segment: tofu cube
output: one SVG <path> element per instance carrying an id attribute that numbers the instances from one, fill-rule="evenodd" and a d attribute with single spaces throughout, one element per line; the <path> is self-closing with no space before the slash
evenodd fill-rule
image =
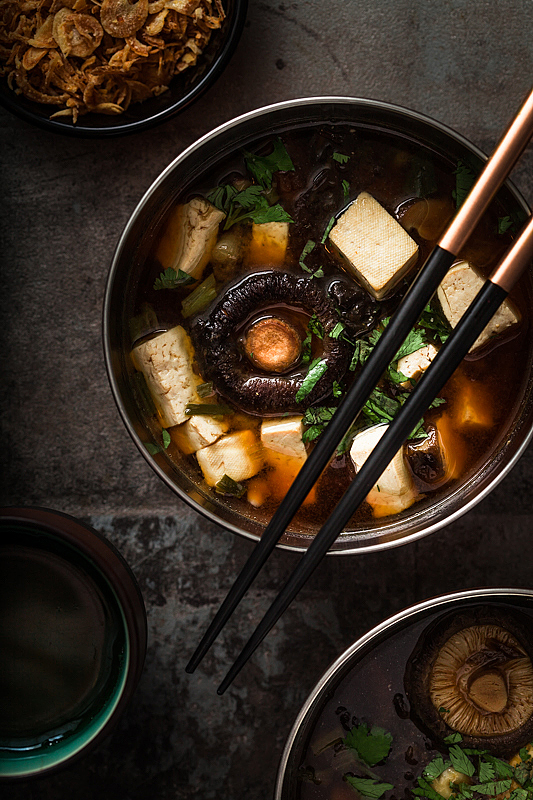
<path id="1" fill-rule="evenodd" d="M 173 268 L 177 273 L 180 269 L 199 280 L 210 258 L 211 253 L 216 243 L 220 222 L 225 218 L 225 214 L 203 198 L 198 197 L 185 204 L 178 205 L 170 217 L 156 252 L 156 256 L 164 269 Z"/>
<path id="2" fill-rule="evenodd" d="M 307 455 L 305 446 L 302 440 L 303 430 L 303 417 L 300 415 L 297 416 L 263 420 L 261 427 L 261 441 L 264 447 L 282 454 L 306 460 Z"/>
<path id="3" fill-rule="evenodd" d="M 409 380 L 418 378 L 429 366 L 431 362 L 435 357 L 438 351 L 432 344 L 428 344 L 423 347 L 410 354 L 399 359 L 397 365 L 397 371 L 409 379 L 406 385 L 410 385 Z"/>
<path id="4" fill-rule="evenodd" d="M 223 419 L 218 419 L 208 415 L 193 415 L 184 423 L 179 426 L 172 429 L 170 433 L 172 439 L 183 453 L 187 455 L 194 453 L 218 440 L 223 434 L 227 432 L 229 425 L 227 421 Z"/>
<path id="5" fill-rule="evenodd" d="M 195 388 L 203 380 L 193 370 L 194 351 L 190 338 L 182 326 L 177 326 L 138 345 L 132 350 L 132 358 L 136 369 L 143 373 L 147 384 L 162 421 L 163 427 L 171 427 L 185 422 L 188 418 L 184 411 L 188 402 L 200 402 Z"/>
<path id="6" fill-rule="evenodd" d="M 225 474 L 237 482 L 243 481 L 256 475 L 263 467 L 263 457 L 261 445 L 253 431 L 249 430 L 240 430 L 222 437 L 212 444 L 197 451 L 196 456 L 205 479 L 209 486 L 215 486 Z"/>
<path id="7" fill-rule="evenodd" d="M 390 293 L 396 284 L 416 261 L 418 256 L 418 246 L 400 224 L 367 192 L 361 192 L 341 216 L 329 234 L 329 239 L 340 254 L 355 277 L 371 294 L 380 299 Z"/>
<path id="8" fill-rule="evenodd" d="M 444 278 L 436 292 L 443 311 L 450 324 L 454 328 L 483 285 L 485 281 L 469 263 L 463 260 L 453 265 Z M 471 347 L 469 353 L 486 344 L 488 340 L 519 321 L 518 312 L 510 301 L 505 300 L 496 313 Z"/>
<path id="9" fill-rule="evenodd" d="M 289 222 L 270 222 L 259 224 L 253 223 L 252 228 L 252 237 L 249 248 L 248 257 L 248 261 L 255 264 L 274 265 L 272 266 L 282 265 L 284 261 L 289 238 Z"/>
<path id="10" fill-rule="evenodd" d="M 373 508 L 375 516 L 383 516 L 401 511 L 414 503 L 417 497 L 410 474 L 404 460 L 402 447 L 393 458 L 367 496 L 366 500 Z M 388 428 L 388 425 L 377 425 L 363 431 L 356 435 L 350 449 L 350 456 L 357 472 L 359 471 L 376 445 Z"/>

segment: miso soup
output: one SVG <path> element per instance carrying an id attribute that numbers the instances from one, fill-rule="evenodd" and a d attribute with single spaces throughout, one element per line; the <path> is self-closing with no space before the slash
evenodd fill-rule
<path id="1" fill-rule="evenodd" d="M 474 179 L 472 166 L 449 160 L 411 140 L 389 132 L 343 124 L 308 125 L 250 142 L 185 185 L 149 238 L 151 243 L 139 269 L 129 318 L 133 390 L 154 438 L 145 444 L 151 453 L 161 452 L 190 477 L 203 495 L 261 523 L 268 521 L 331 418 L 418 270 L 437 242 Z M 436 502 L 482 467 L 505 438 L 523 397 L 531 353 L 528 339 L 531 286 L 527 275 L 512 294 L 507 323 L 491 330 L 463 362 L 405 444 L 391 476 L 384 475 L 351 520 L 349 530 L 371 526 Z M 354 476 L 366 449 L 366 430 L 388 424 L 452 328 L 444 303 L 435 295 L 378 386 L 295 518 L 294 529 L 311 534 L 325 521 Z M 490 274 L 522 224 L 521 210 L 494 202 L 457 261 L 467 278 Z M 379 240 L 382 225 L 398 238 L 398 245 Z M 381 282 L 381 268 L 391 257 L 392 273 Z M 369 251 L 359 265 L 359 251 Z M 357 244 L 352 223 L 359 226 Z"/>

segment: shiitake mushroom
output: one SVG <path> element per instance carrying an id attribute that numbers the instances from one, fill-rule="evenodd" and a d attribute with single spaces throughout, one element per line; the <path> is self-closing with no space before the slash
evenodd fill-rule
<path id="1" fill-rule="evenodd" d="M 341 381 L 350 364 L 351 348 L 343 339 L 329 335 L 341 320 L 335 303 L 327 294 L 327 290 L 316 281 L 297 274 L 278 270 L 264 270 L 247 275 L 228 287 L 214 306 L 191 323 L 191 334 L 201 372 L 205 379 L 213 382 L 217 392 L 246 412 L 261 415 L 273 415 L 299 411 L 331 395 L 333 383 Z M 301 345 L 306 333 L 305 324 L 298 332 L 298 325 L 271 310 L 276 307 L 302 314 L 307 321 L 314 313 L 324 329 L 321 357 L 327 362 L 327 370 L 302 401 L 295 400 L 308 368 L 301 364 Z"/>
<path id="2" fill-rule="evenodd" d="M 476 606 L 451 615 L 446 615 L 424 631 L 408 661 L 404 680 L 405 690 L 411 706 L 411 719 L 435 741 L 441 744 L 448 735 L 458 731 L 466 744 L 505 755 L 515 752 L 533 737 L 533 625 L 530 618 L 516 611 L 498 606 Z"/>

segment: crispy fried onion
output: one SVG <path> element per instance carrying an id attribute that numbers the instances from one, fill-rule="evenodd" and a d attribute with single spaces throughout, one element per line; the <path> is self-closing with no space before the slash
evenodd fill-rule
<path id="1" fill-rule="evenodd" d="M 5 77 L 13 90 L 37 102 L 60 107 L 51 117 L 71 117 L 74 122 L 84 113 L 121 114 L 132 104 L 164 92 L 173 76 L 196 64 L 215 29 L 220 28 L 225 17 L 221 0 L 82 0 L 0 0 L 0 76 Z"/>

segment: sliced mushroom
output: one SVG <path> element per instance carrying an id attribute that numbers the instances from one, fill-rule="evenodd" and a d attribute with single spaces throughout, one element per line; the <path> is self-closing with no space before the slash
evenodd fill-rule
<path id="1" fill-rule="evenodd" d="M 533 626 L 529 618 L 501 608 L 478 607 L 459 615 L 447 616 L 424 633 L 410 659 L 406 670 L 405 688 L 411 703 L 412 716 L 434 737 L 441 740 L 452 732 L 459 732 L 467 743 L 503 753 L 511 752 L 527 742 L 533 733 Z"/>

